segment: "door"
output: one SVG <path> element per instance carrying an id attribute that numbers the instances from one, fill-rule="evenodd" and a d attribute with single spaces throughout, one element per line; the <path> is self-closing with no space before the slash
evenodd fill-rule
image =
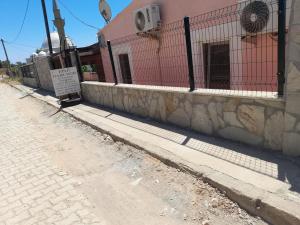
<path id="1" fill-rule="evenodd" d="M 211 43 L 207 44 L 204 44 L 204 49 L 203 47 L 204 55 L 204 68 L 206 84 L 206 87 L 212 89 L 230 89 L 230 48 L 229 43 Z"/>
<path id="2" fill-rule="evenodd" d="M 123 80 L 124 83 L 127 84 L 132 84 L 131 70 L 130 67 L 129 59 L 128 54 L 120 54 L 119 57 L 120 67 Z"/>

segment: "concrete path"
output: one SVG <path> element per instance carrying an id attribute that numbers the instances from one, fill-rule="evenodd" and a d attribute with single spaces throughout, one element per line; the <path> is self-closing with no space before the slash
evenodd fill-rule
<path id="1" fill-rule="evenodd" d="M 300 218 L 299 210 L 300 206 L 300 171 L 297 159 L 291 159 L 272 152 L 268 152 L 240 144 L 201 135 L 190 132 L 144 119 L 130 116 L 122 113 L 88 105 L 80 105 L 64 109 L 64 111 L 102 131 L 109 133 L 114 137 L 141 148 L 160 159 L 177 167 L 185 169 L 195 174 L 201 175 L 210 183 L 221 189 L 226 190 L 229 197 L 235 200 L 245 208 L 251 212 L 261 216 L 272 223 L 280 225 L 285 224 L 299 224 Z M 56 99 L 44 92 L 38 93 L 29 88 L 22 86 L 16 87 L 54 106 L 59 107 Z"/>

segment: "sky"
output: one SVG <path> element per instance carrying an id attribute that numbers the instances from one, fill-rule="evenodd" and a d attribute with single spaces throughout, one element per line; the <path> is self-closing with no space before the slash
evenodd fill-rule
<path id="1" fill-rule="evenodd" d="M 106 24 L 99 12 L 98 8 L 99 0 L 58 0 L 58 3 L 61 10 L 61 14 L 65 21 L 65 30 L 67 35 L 70 36 L 78 47 L 83 47 L 95 43 L 97 40 L 97 30 L 84 25 L 74 18 L 60 3 L 61 2 L 78 17 L 90 25 L 101 28 Z M 29 0 L 29 8 L 22 32 L 17 40 L 11 44 L 6 43 L 6 46 L 9 58 L 12 63 L 19 61 L 25 62 L 25 59 L 29 57 L 36 49 L 41 47 L 42 43 L 46 36 L 45 28 L 41 4 L 41 0 Z M 27 4 L 27 0 L 0 0 L 0 7 L 1 11 L 0 16 L 0 37 L 9 42 L 15 39 L 20 29 Z M 114 17 L 128 5 L 132 0 L 106 0 L 111 7 L 113 16 Z M 52 0 L 45 0 L 47 7 L 50 31 L 54 31 L 52 5 Z M 5 60 L 5 55 L 2 46 L 0 46 L 0 60 Z"/>

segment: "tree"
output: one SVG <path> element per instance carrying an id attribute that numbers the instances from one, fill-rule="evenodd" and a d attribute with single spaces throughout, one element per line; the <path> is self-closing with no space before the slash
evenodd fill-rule
<path id="1" fill-rule="evenodd" d="M 7 61 L 2 61 L 2 68 L 8 68 L 9 66 L 7 65 L 9 65 Z"/>
<path id="2" fill-rule="evenodd" d="M 25 65 L 25 63 L 18 61 L 16 63 L 17 66 L 21 66 Z"/>

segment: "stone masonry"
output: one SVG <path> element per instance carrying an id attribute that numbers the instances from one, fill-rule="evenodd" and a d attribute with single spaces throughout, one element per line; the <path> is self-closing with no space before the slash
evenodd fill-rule
<path id="1" fill-rule="evenodd" d="M 41 88 L 50 91 L 54 91 L 53 83 L 52 81 L 50 72 L 51 68 L 50 62 L 50 58 L 48 56 L 46 57 L 37 57 L 34 59 L 34 63 L 36 68 L 37 74 Z"/>
<path id="2" fill-rule="evenodd" d="M 159 121 L 171 123 L 180 127 L 192 129 L 205 134 L 217 136 L 261 147 L 272 150 L 281 151 L 285 154 L 299 156 L 300 154 L 300 21 L 300 0 L 292 0 L 291 15 L 289 27 L 287 47 L 287 66 L 285 91 L 285 95 L 284 99 L 271 97 L 265 98 L 251 96 L 220 94 L 209 94 L 198 90 L 190 94 L 186 88 L 170 89 L 146 86 L 129 85 L 118 85 L 89 82 L 82 83 L 83 95 L 88 102 L 99 104 L 144 117 L 149 117 Z"/>
<path id="3" fill-rule="evenodd" d="M 22 80 L 24 84 L 29 86 L 32 87 L 36 88 L 38 87 L 38 83 L 36 79 L 37 78 L 23 77 Z"/>
<path id="4" fill-rule="evenodd" d="M 273 150 L 280 151 L 282 150 L 284 123 L 284 113 L 285 105 L 283 99 L 271 98 L 262 98 L 205 94 L 196 91 L 191 93 L 184 90 L 164 90 L 164 88 L 150 87 L 149 86 L 121 85 L 115 86 L 111 84 L 106 84 L 94 82 L 86 82 L 82 83 L 83 98 L 92 103 L 102 105 L 144 117 L 148 117 L 156 120 L 173 124 L 184 128 L 188 128 L 206 134 L 225 138 Z"/>

